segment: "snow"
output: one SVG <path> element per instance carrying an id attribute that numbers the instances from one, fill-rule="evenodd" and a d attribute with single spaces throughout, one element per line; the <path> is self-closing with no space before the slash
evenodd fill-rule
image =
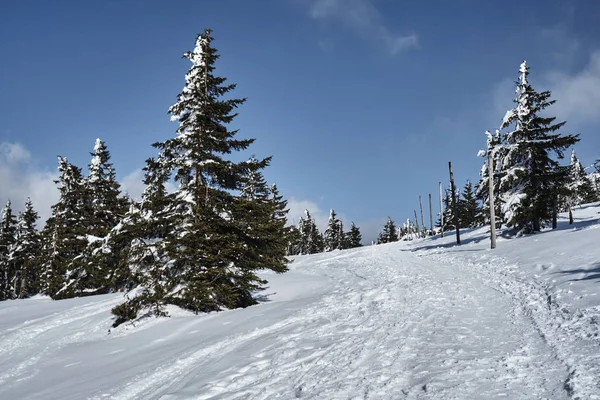
<path id="1" fill-rule="evenodd" d="M 514 239 L 499 233 L 497 250 L 489 250 L 488 227 L 462 231 L 463 245 L 455 246 L 453 234 L 425 239 L 296 257 L 287 274 L 264 273 L 269 288 L 257 295 L 261 304 L 244 309 L 197 315 L 170 306 L 171 318 L 145 319 L 109 330 L 112 320 L 110 309 L 122 300 L 122 293 L 58 301 L 41 298 L 0 302 L 0 399 L 295 399 L 465 399 L 482 398 L 537 399 L 600 399 L 600 289 L 599 204 L 574 208 L 575 225 L 568 225 L 563 215 L 556 230 Z"/>

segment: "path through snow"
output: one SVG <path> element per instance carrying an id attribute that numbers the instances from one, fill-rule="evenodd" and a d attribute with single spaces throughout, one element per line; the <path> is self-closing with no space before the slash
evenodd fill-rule
<path id="1" fill-rule="evenodd" d="M 445 261 L 444 255 L 413 253 L 405 243 L 385 245 L 297 258 L 288 274 L 270 276 L 269 301 L 247 309 L 198 316 L 176 311 L 172 318 L 145 321 L 134 329 L 126 324 L 107 334 L 111 319 L 109 309 L 120 301 L 120 294 L 64 301 L 32 300 L 4 303 L 0 305 L 0 399 L 161 399 L 166 400 L 199 399 L 402 399 L 569 398 L 565 383 L 569 378 L 569 371 L 539 330 L 527 308 L 509 292 L 490 288 L 490 276 L 480 276 L 475 269 Z M 498 272 L 493 278 L 507 281 L 515 278 Z"/>

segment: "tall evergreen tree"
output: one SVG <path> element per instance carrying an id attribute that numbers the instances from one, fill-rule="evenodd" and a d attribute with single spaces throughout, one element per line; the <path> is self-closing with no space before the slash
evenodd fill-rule
<path id="1" fill-rule="evenodd" d="M 483 224 L 482 211 L 476 198 L 471 181 L 468 180 L 463 189 L 462 198 L 459 202 L 460 218 L 460 223 L 461 227 L 470 228 L 480 226 Z"/>
<path id="2" fill-rule="evenodd" d="M 590 177 L 586 174 L 584 169 L 576 155 L 574 148 L 571 155 L 570 170 L 569 169 L 570 177 L 570 183 L 568 189 L 571 191 L 564 201 L 566 207 L 569 208 L 573 206 L 595 202 L 599 200 L 598 194 Z"/>
<path id="3" fill-rule="evenodd" d="M 383 231 L 379 235 L 377 240 L 377 244 L 382 244 L 387 243 L 394 242 L 399 240 L 397 229 L 395 224 L 393 220 L 388 216 L 388 220 L 384 226 Z"/>
<path id="4" fill-rule="evenodd" d="M 147 313 L 157 316 L 167 316 L 165 305 L 169 302 L 168 295 L 174 288 L 177 282 L 169 278 L 173 261 L 169 256 L 170 249 L 176 245 L 176 234 L 175 230 L 179 222 L 179 216 L 172 210 L 173 202 L 173 194 L 167 193 L 166 186 L 169 177 L 168 173 L 155 159 L 151 158 L 146 162 L 144 184 L 146 185 L 140 206 L 132 205 L 124 220 L 124 224 L 131 233 L 131 240 L 127 260 L 132 272 L 132 282 L 140 285 L 139 289 L 126 295 L 127 300 L 111 310 L 117 317 L 114 326 L 137 317 L 140 312 Z"/>
<path id="5" fill-rule="evenodd" d="M 324 235 L 325 251 L 331 251 L 339 248 L 340 244 L 340 221 L 337 217 L 335 210 L 331 209 L 328 221 L 328 225 L 325 231 Z"/>
<path id="6" fill-rule="evenodd" d="M 15 298 L 15 293 L 14 280 L 16 271 L 14 263 L 11 256 L 12 251 L 16 241 L 16 227 L 17 229 L 16 219 L 12 211 L 11 203 L 9 200 L 3 210 L 0 220 L 0 300 L 5 300 Z"/>
<path id="7" fill-rule="evenodd" d="M 550 91 L 536 92 L 528 82 L 529 68 L 524 61 L 520 67 L 520 72 L 516 91 L 515 108 L 509 111 L 505 117 L 501 129 L 512 127 L 511 131 L 506 132 L 503 137 L 503 146 L 506 150 L 499 162 L 503 175 L 498 192 L 504 204 L 504 213 L 508 225 L 523 233 L 529 233 L 540 231 L 543 225 L 552 219 L 553 202 L 561 191 L 565 189 L 568 183 L 569 168 L 562 166 L 550 156 L 552 152 L 561 160 L 564 156 L 563 152 L 579 140 L 578 135 L 562 135 L 559 131 L 566 122 L 555 122 L 556 117 L 543 117 L 542 112 L 556 101 L 550 99 Z"/>
<path id="8" fill-rule="evenodd" d="M 36 294 L 39 290 L 39 282 L 40 272 L 38 260 L 41 243 L 40 235 L 36 228 L 36 222 L 39 217 L 33 206 L 32 202 L 29 198 L 26 202 L 24 212 L 19 213 L 17 220 L 16 238 L 11 258 L 14 265 L 15 273 L 13 285 L 15 289 L 14 295 L 20 298 L 25 298 Z"/>
<path id="9" fill-rule="evenodd" d="M 105 235 L 117 224 L 127 211 L 128 207 L 128 203 L 127 199 L 120 196 L 120 185 L 117 181 L 115 171 L 110 160 L 111 157 L 106 145 L 100 138 L 95 141 L 94 152 L 89 153 L 92 157 L 89 167 L 89 175 L 85 182 L 90 195 L 89 202 L 92 209 L 90 221 L 88 225 L 90 234 L 96 236 L 101 237 Z"/>
<path id="10" fill-rule="evenodd" d="M 238 222 L 238 227 L 247 250 L 242 253 L 238 263 L 250 272 L 267 268 L 277 272 L 287 272 L 286 262 L 287 236 L 288 230 L 285 226 L 287 222 L 286 202 L 278 192 L 276 186 L 268 186 L 261 171 L 266 165 L 252 156 L 248 163 L 248 169 L 245 177 L 243 178 L 239 196 L 231 216 L 233 220 Z M 270 157 L 264 160 L 267 166 L 270 161 Z"/>
<path id="11" fill-rule="evenodd" d="M 70 164 L 66 158 L 59 157 L 59 178 L 54 182 L 58 185 L 59 193 L 59 200 L 52 208 L 52 215 L 48 220 L 42 232 L 43 242 L 42 254 L 43 286 L 45 293 L 56 299 L 72 297 L 77 294 L 72 284 L 76 278 L 83 279 L 79 274 L 84 272 L 80 272 L 76 266 L 87 246 L 87 209 L 86 201 L 87 197 L 84 179 L 80 168 Z M 92 280 L 93 276 L 88 275 L 85 279 Z"/>
<path id="12" fill-rule="evenodd" d="M 349 248 L 352 248 L 361 247 L 362 236 L 360 232 L 360 229 L 352 222 L 348 236 L 349 240 Z"/>
<path id="13" fill-rule="evenodd" d="M 488 131 L 485 132 L 487 137 L 487 146 L 486 150 L 480 150 L 477 156 L 484 157 L 484 162 L 480 172 L 480 180 L 475 190 L 476 197 L 482 204 L 482 210 L 483 222 L 489 224 L 489 218 L 490 214 L 489 205 L 489 179 L 490 173 L 488 170 L 488 152 L 492 151 L 494 170 L 492 173 L 494 183 L 495 203 L 495 211 L 496 227 L 501 227 L 504 220 L 503 201 L 499 191 L 501 187 L 500 183 L 505 175 L 501 165 L 501 161 L 507 152 L 506 148 L 502 147 L 502 136 L 500 130 L 496 130 L 495 134 L 492 134 Z M 509 117 L 511 112 L 508 112 L 505 118 Z"/>
<path id="14" fill-rule="evenodd" d="M 454 216 L 455 214 L 455 210 L 450 188 L 445 190 L 445 196 L 443 200 L 444 206 L 443 218 L 444 226 L 441 228 L 445 231 L 452 230 L 456 230 L 455 224 L 455 220 Z M 457 187 L 456 199 L 457 199 L 459 205 L 461 201 L 460 195 L 460 191 Z M 438 220 L 437 226 L 440 226 L 440 220 Z M 460 212 L 460 207 L 458 207 L 459 211 Z M 460 219 L 460 214 L 459 215 L 459 221 Z"/>
<path id="15" fill-rule="evenodd" d="M 237 114 L 233 111 L 246 100 L 225 97 L 236 85 L 226 83 L 226 78 L 214 75 L 215 63 L 219 56 L 212 44 L 211 30 L 207 30 L 197 37 L 194 50 L 183 54 L 193 65 L 185 76 L 186 84 L 177 101 L 169 110 L 171 120 L 179 123 L 176 137 L 153 144 L 160 152 L 153 168 L 158 174 L 168 177 L 173 175 L 178 187 L 169 200 L 169 206 L 164 208 L 164 218 L 173 218 L 175 225 L 167 240 L 162 240 L 167 266 L 165 271 L 166 281 L 158 285 L 163 289 L 162 300 L 196 312 L 200 312 L 247 306 L 256 303 L 250 292 L 262 287 L 264 282 L 255 274 L 258 269 L 264 268 L 280 271 L 285 268 L 284 253 L 267 254 L 270 258 L 267 264 L 258 261 L 260 251 L 257 247 L 253 231 L 254 223 L 249 224 L 250 218 L 242 214 L 245 207 L 260 209 L 260 214 L 266 210 L 236 192 L 243 188 L 249 171 L 259 171 L 268 165 L 269 159 L 252 162 L 234 162 L 224 157 L 231 153 L 247 149 L 255 139 L 236 139 L 237 130 L 229 130 L 228 126 Z"/>
<path id="16" fill-rule="evenodd" d="M 325 249 L 325 243 L 323 237 L 316 226 L 316 222 L 311 216 L 309 211 L 305 209 L 305 216 L 300 219 L 298 228 L 300 232 L 300 240 L 298 246 L 299 250 L 299 254 L 313 254 L 323 252 Z"/>
<path id="17" fill-rule="evenodd" d="M 312 218 L 310 228 L 310 239 L 309 254 L 314 254 L 319 253 L 325 251 L 325 244 L 324 239 L 317 227 L 316 221 Z"/>
<path id="18" fill-rule="evenodd" d="M 336 248 L 340 250 L 348 249 L 349 247 L 349 240 L 348 233 L 344 231 L 343 221 L 339 218 L 338 231 L 338 237 L 337 246 Z"/>

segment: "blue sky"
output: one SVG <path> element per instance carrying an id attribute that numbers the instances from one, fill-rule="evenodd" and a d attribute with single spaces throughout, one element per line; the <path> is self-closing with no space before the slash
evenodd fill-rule
<path id="1" fill-rule="evenodd" d="M 475 156 L 485 144 L 484 130 L 497 128 L 511 102 L 519 65 L 525 58 L 531 66 L 531 80 L 536 90 L 552 90 L 557 103 L 549 112 L 568 121 L 564 132 L 580 132 L 582 140 L 576 150 L 585 165 L 600 156 L 600 4 L 596 0 L 528 2 L 518 1 L 403 1 L 385 0 L 135 1 L 46 1 L 3 1 L 0 17 L 0 199 L 11 198 L 17 209 L 29 194 L 44 216 L 56 197 L 53 182 L 58 154 L 85 168 L 97 136 L 107 143 L 119 178 L 132 194 L 141 191 L 141 167 L 154 150 L 149 144 L 174 136 L 177 125 L 170 122 L 166 111 L 181 90 L 189 63 L 180 56 L 193 47 L 195 36 L 205 28 L 214 29 L 214 44 L 221 54 L 216 71 L 238 85 L 235 95 L 248 98 L 234 124 L 241 136 L 258 138 L 250 151 L 260 157 L 274 155 L 273 162 L 266 175 L 289 200 L 294 220 L 308 206 L 323 224 L 330 208 L 362 227 L 366 238 L 374 238 L 389 215 L 398 222 L 411 216 L 420 195 L 436 194 L 438 181 L 447 182 L 447 161 L 453 161 L 457 182 L 461 187 L 469 178 L 476 181 L 483 161 Z"/>

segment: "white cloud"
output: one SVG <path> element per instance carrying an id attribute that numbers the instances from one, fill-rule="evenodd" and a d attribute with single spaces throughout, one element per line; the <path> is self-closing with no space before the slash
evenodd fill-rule
<path id="1" fill-rule="evenodd" d="M 296 226 L 298 225 L 299 219 L 305 215 L 305 210 L 308 210 L 312 218 L 315 219 L 319 231 L 322 232 L 326 229 L 329 216 L 329 210 L 322 210 L 315 202 L 308 200 L 299 200 L 293 197 L 288 199 L 288 224 Z"/>
<path id="2" fill-rule="evenodd" d="M 58 191 L 53 181 L 58 177 L 58 173 L 40 169 L 34 164 L 30 152 L 18 143 L 2 142 L 0 146 L 0 201 L 3 207 L 5 201 L 10 200 L 12 204 L 13 212 L 23 210 L 26 199 L 30 197 L 40 217 L 38 224 L 40 228 L 50 215 L 50 207 L 58 200 Z"/>
<path id="3" fill-rule="evenodd" d="M 565 119 L 571 124 L 580 125 L 600 122 L 600 51 L 596 51 L 591 54 L 588 64 L 581 70 L 572 74 L 556 71 L 546 74 L 545 81 L 549 84 L 545 85 L 552 91 L 552 97 L 556 102 L 552 109 L 560 119 Z"/>
<path id="4" fill-rule="evenodd" d="M 376 40 L 382 43 L 393 56 L 414 47 L 418 47 L 418 39 L 416 35 L 412 34 L 404 36 L 393 34 L 385 24 L 382 14 L 375 6 L 371 0 L 312 0 L 310 7 L 310 14 L 313 19 L 333 19 L 357 32 L 362 37 L 366 40 Z"/>
<path id="5" fill-rule="evenodd" d="M 140 200 L 143 191 L 145 187 L 143 182 L 144 172 L 141 168 L 133 171 L 124 177 L 120 183 L 122 193 L 128 193 L 129 197 L 136 200 Z"/>

